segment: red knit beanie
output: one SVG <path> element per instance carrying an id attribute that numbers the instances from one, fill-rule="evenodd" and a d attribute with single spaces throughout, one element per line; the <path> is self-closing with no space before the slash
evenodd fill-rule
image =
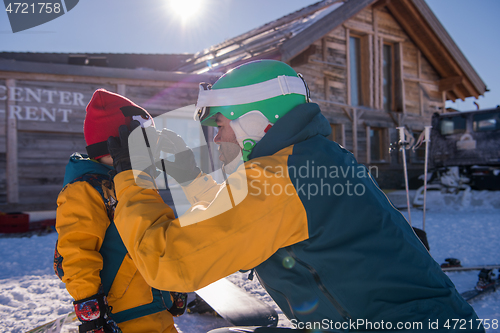
<path id="1" fill-rule="evenodd" d="M 94 93 L 89 103 L 86 108 L 86 116 L 84 122 L 84 135 L 87 146 L 87 152 L 90 158 L 97 159 L 109 154 L 107 146 L 107 141 L 110 136 L 119 137 L 118 129 L 121 125 L 125 125 L 129 126 L 131 120 L 138 120 L 145 126 L 154 125 L 152 118 L 148 112 L 128 99 L 118 94 L 110 92 L 104 89 L 97 89 Z"/>

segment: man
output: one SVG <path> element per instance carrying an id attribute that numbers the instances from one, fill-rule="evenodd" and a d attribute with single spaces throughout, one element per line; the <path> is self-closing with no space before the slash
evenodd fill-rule
<path id="1" fill-rule="evenodd" d="M 221 160 L 226 164 L 233 163 L 235 153 L 240 153 L 244 162 L 221 186 L 215 186 L 211 178 L 199 172 L 188 152 L 176 156 L 176 160 L 167 166 L 167 171 L 182 184 L 187 196 L 193 204 L 193 209 L 178 220 L 155 191 L 145 188 L 149 178 L 143 173 L 135 182 L 133 172 L 125 170 L 114 177 L 119 203 L 116 212 L 116 225 L 131 256 L 148 283 L 156 288 L 188 292 L 196 290 L 239 270 L 255 269 L 260 282 L 292 322 L 317 323 L 327 320 L 332 328 L 368 330 L 373 328 L 408 329 L 408 324 L 415 323 L 412 328 L 427 330 L 435 322 L 443 332 L 453 331 L 452 319 L 470 322 L 469 331 L 484 331 L 474 311 L 460 296 L 451 282 L 430 255 L 405 219 L 381 191 L 364 166 L 358 164 L 351 153 L 327 138 L 331 130 L 317 104 L 309 103 L 307 86 L 292 68 L 279 61 L 263 60 L 245 64 L 226 73 L 209 89 L 201 89 L 198 101 L 198 117 L 203 125 L 218 126 L 218 133 L 214 140 L 219 145 Z M 111 154 L 121 154 L 128 149 L 113 138 L 108 141 Z"/>

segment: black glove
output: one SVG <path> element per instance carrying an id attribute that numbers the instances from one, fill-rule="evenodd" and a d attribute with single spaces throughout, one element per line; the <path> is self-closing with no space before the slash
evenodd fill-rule
<path id="1" fill-rule="evenodd" d="M 164 171 L 176 180 L 179 184 L 186 185 L 193 181 L 200 173 L 201 171 L 197 165 L 193 151 L 189 148 L 181 137 L 171 130 L 163 129 L 158 140 L 157 149 L 167 153 L 174 154 L 175 159 L 174 161 L 162 160 L 156 163 L 156 167 L 159 169 L 165 169 Z"/>
<path id="2" fill-rule="evenodd" d="M 158 135 L 156 131 L 153 127 L 148 127 L 140 131 L 134 132 L 135 129 L 141 125 L 138 121 L 132 121 L 130 124 L 130 131 L 125 124 L 119 127 L 119 138 L 113 137 L 108 138 L 108 149 L 113 160 L 114 167 L 117 173 L 132 169 L 146 172 L 154 178 L 158 176 L 154 163 L 153 156 L 148 153 L 157 151 L 156 144 L 158 140 Z M 132 146 L 129 147 L 129 137 L 133 131 Z"/>
<path id="3" fill-rule="evenodd" d="M 122 332 L 114 320 L 112 320 L 110 316 L 111 311 L 105 295 L 101 293 L 99 293 L 84 299 L 73 302 L 76 316 L 82 324 L 79 327 L 79 333 L 120 333 Z"/>
<path id="4" fill-rule="evenodd" d="M 113 165 L 117 173 L 128 170 L 132 169 L 129 150 L 128 143 L 128 138 L 130 134 L 136 127 L 140 126 L 140 123 L 137 121 L 132 121 L 130 124 L 130 129 L 125 125 L 121 125 L 119 128 L 119 137 L 108 137 L 108 150 L 110 154 L 113 159 Z"/>
<path id="5" fill-rule="evenodd" d="M 170 292 L 171 298 L 173 303 L 171 307 L 167 310 L 175 317 L 177 317 L 181 315 L 185 312 L 187 305 L 187 294 L 185 293 Z"/>

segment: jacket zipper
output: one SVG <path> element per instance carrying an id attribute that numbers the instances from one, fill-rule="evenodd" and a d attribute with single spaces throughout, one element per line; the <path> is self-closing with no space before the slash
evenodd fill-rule
<path id="1" fill-rule="evenodd" d="M 309 270 L 313 277 L 320 290 L 327 298 L 346 322 L 352 320 L 352 317 L 342 306 L 330 293 L 322 282 L 317 271 L 314 268 L 297 257 L 293 251 L 289 248 L 285 249 L 291 257 L 297 262 Z"/>

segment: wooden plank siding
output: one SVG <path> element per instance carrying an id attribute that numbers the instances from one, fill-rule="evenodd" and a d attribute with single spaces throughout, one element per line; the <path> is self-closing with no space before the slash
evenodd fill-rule
<path id="1" fill-rule="evenodd" d="M 471 96 L 470 91 L 483 92 L 477 76 L 451 43 L 446 34 L 435 22 L 425 23 L 430 15 L 421 0 L 403 1 L 358 0 L 346 2 L 288 39 L 259 40 L 270 29 L 276 29 L 292 19 L 306 17 L 326 3 L 313 5 L 220 45 L 209 52 L 234 47 L 231 53 L 234 57 L 249 50 L 237 51 L 240 42 L 251 50 L 254 45 L 259 52 L 248 60 L 270 57 L 290 63 L 296 71 L 304 75 L 311 91 L 312 101 L 318 103 L 335 132 L 332 138 L 354 153 L 359 162 L 377 166 L 381 178 L 376 180 L 385 188 L 397 187 L 402 184 L 402 161 L 398 154 L 384 156 L 383 161 L 375 161 L 370 154 L 370 129 L 382 130 L 383 148 L 398 140 L 397 126 L 405 126 L 411 131 L 418 132 L 428 125 L 434 112 L 443 112 L 446 100 Z M 0 211 L 14 211 L 32 209 L 55 209 L 56 197 L 62 185 L 64 169 L 71 152 L 86 152 L 82 131 L 86 105 L 95 89 L 101 88 L 120 93 L 145 108 L 154 116 L 196 103 L 199 82 L 214 82 L 218 74 L 198 74 L 34 63 L 0 60 Z M 361 106 L 353 106 L 350 100 L 350 83 L 349 42 L 351 35 L 360 38 L 361 68 Z M 383 68 L 383 45 L 392 46 L 395 97 L 391 111 L 384 111 Z M 202 70 L 206 65 L 202 58 L 193 59 L 190 65 Z M 419 173 L 423 168 L 422 164 L 409 162 L 410 172 Z M 441 52 L 447 48 L 452 49 L 452 53 Z M 228 61 L 227 67 L 238 64 Z M 448 47 L 439 45 L 441 39 Z M 256 45 L 246 43 L 255 40 Z"/>
<path id="2" fill-rule="evenodd" d="M 196 103 L 199 81 L 205 81 L 213 83 L 216 78 L 212 75 L 195 75 L 198 79 L 188 75 L 151 73 L 152 80 L 144 80 L 144 72 L 115 69 L 107 72 L 108 77 L 96 77 L 30 72 L 11 72 L 0 69 L 0 211 L 52 210 L 56 208 L 56 198 L 62 187 L 66 165 L 71 154 L 75 152 L 86 153 L 83 126 L 85 115 L 85 108 L 95 90 L 101 88 L 124 95 L 148 110 L 154 117 L 178 108 Z M 158 81 L 163 77 L 174 77 L 177 81 Z M 141 79 L 134 78 L 136 72 L 140 72 Z M 38 68 L 30 62 L 28 68 Z M 56 66 L 57 72 L 65 72 Z M 70 65 L 72 71 L 79 72 Z M 18 68 L 23 68 L 17 63 Z"/>
<path id="3" fill-rule="evenodd" d="M 328 121 L 333 125 L 342 125 L 344 129 L 345 148 L 353 152 L 361 163 L 375 164 L 383 176 L 386 172 L 398 171 L 403 167 L 399 157 L 384 156 L 384 163 L 370 160 L 370 143 L 369 132 L 370 128 L 379 128 L 386 129 L 384 136 L 384 149 L 389 147 L 389 143 L 398 141 L 396 126 L 406 126 L 412 131 L 420 132 L 428 124 L 434 112 L 442 112 L 444 106 L 443 95 L 439 88 L 440 76 L 411 39 L 388 10 L 384 6 L 374 9 L 370 6 L 362 10 L 356 15 L 314 42 L 315 50 L 309 57 L 309 61 L 293 68 L 298 72 L 303 74 L 310 87 L 312 100 L 318 103 Z M 349 35 L 359 36 L 367 40 L 366 46 L 361 52 L 365 57 L 362 66 L 366 82 L 362 82 L 362 88 L 366 90 L 367 101 L 363 107 L 354 107 L 350 105 L 349 88 Z M 391 43 L 395 47 L 398 82 L 395 88 L 399 90 L 399 107 L 392 112 L 382 111 L 382 43 Z M 385 186 L 401 186 L 397 179 L 391 182 L 391 177 L 382 176 L 381 182 Z M 422 167 L 421 163 L 409 163 L 409 168 L 418 173 Z"/>

